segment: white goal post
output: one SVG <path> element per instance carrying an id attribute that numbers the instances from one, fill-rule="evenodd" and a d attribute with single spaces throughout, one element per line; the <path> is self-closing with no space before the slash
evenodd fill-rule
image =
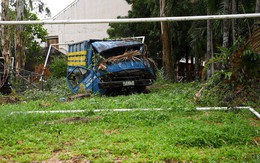
<path id="1" fill-rule="evenodd" d="M 235 19 L 256 18 L 260 18 L 260 13 L 252 13 L 248 14 L 243 14 L 223 15 L 211 15 L 195 16 L 191 16 L 171 17 L 163 17 L 143 18 L 133 18 L 113 19 L 92 19 L 72 20 L 49 20 L 23 21 L 0 21 L 0 25 L 21 25 L 36 24 L 40 24 L 45 25 L 50 24 L 92 24 L 113 23 L 129 23 L 150 22 L 154 22 L 175 21 L 186 21 L 207 20 L 216 20 L 231 19 Z"/>

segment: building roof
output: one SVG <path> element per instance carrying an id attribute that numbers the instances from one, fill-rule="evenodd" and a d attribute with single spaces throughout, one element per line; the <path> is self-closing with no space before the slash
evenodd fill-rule
<path id="1" fill-rule="evenodd" d="M 79 1 L 81 0 L 76 0 L 74 1 L 70 4 L 57 14 L 52 18 L 55 19 L 60 15 L 66 11 L 75 4 Z"/>

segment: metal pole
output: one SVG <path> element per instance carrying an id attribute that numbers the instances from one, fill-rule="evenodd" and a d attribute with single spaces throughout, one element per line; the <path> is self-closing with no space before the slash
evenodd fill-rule
<path id="1" fill-rule="evenodd" d="M 56 50 L 56 48 L 52 46 L 59 45 L 68 45 L 68 43 L 60 43 L 58 44 L 50 44 L 46 58 L 42 73 L 39 81 L 43 81 L 43 77 L 45 72 L 45 70 L 47 66 L 47 62 L 48 62 L 51 50 L 51 48 L 55 48 Z"/>
<path id="2" fill-rule="evenodd" d="M 43 111 L 28 111 L 24 112 L 20 111 L 16 112 L 11 112 L 10 115 L 17 114 L 59 114 L 66 113 L 64 114 L 71 113 L 82 113 L 90 111 L 97 112 L 126 112 L 143 111 L 166 111 L 170 109 L 154 108 L 142 108 L 140 109 L 104 109 L 88 110 L 59 110 Z"/>
<path id="3" fill-rule="evenodd" d="M 92 19 L 72 20 L 46 20 L 26 21 L 0 21 L 0 25 L 19 25 L 38 24 L 46 25 L 49 24 L 93 24 L 112 23 L 129 23 L 148 22 L 155 22 L 174 21 L 186 21 L 205 20 L 212 20 L 231 19 L 254 18 L 258 18 L 260 17 L 260 13 L 252 13 L 248 14 L 243 14 L 223 15 L 213 15 L 193 16 L 173 17 L 163 17 L 143 18 L 136 18 L 116 19 Z"/>
<path id="4" fill-rule="evenodd" d="M 228 110 L 231 108 L 225 107 L 200 107 L 195 109 L 199 111 L 203 111 L 218 110 Z M 260 114 L 252 108 L 248 106 L 243 107 L 243 106 L 239 107 L 234 107 L 234 109 L 247 109 L 253 113 L 254 114 L 260 119 Z"/>
<path id="5" fill-rule="evenodd" d="M 47 55 L 43 69 L 40 79 L 40 81 L 43 81 L 43 78 L 44 74 L 47 64 L 50 54 L 52 46 L 53 45 L 50 45 L 48 51 Z"/>

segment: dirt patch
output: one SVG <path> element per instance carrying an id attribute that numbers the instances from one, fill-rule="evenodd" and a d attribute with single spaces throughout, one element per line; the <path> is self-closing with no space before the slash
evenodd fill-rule
<path id="1" fill-rule="evenodd" d="M 1 156 L 0 157 L 0 162 L 10 162 L 10 160 L 8 158 Z"/>
<path id="2" fill-rule="evenodd" d="M 113 160 L 115 161 L 113 162 L 117 163 L 121 163 L 124 162 L 122 158 L 117 158 Z"/>
<path id="3" fill-rule="evenodd" d="M 168 163 L 181 163 L 179 162 L 186 163 L 193 163 L 190 161 L 191 162 L 187 161 L 180 161 L 168 159 L 163 162 Z"/>
<path id="4" fill-rule="evenodd" d="M 259 127 L 260 127 L 259 119 L 256 117 L 254 118 L 252 118 L 251 121 L 252 126 Z"/>
<path id="5" fill-rule="evenodd" d="M 106 135 L 119 134 L 121 132 L 117 129 L 115 130 L 105 130 L 102 132 Z"/>
<path id="6" fill-rule="evenodd" d="M 69 154 L 69 153 L 63 150 L 59 150 L 59 151 L 53 153 L 52 157 L 48 160 L 44 161 L 41 162 L 44 163 L 90 163 L 93 161 L 87 160 L 87 157 L 83 156 L 74 156 L 67 160 L 68 159 L 64 160 L 62 160 L 58 158 L 64 154 Z"/>
<path id="7" fill-rule="evenodd" d="M 65 162 L 68 163 L 66 162 L 77 163 L 92 163 L 92 161 L 88 160 L 86 160 L 86 157 L 82 156 L 74 156 L 76 157 L 72 157 L 71 160 Z"/>
<path id="8" fill-rule="evenodd" d="M 82 99 L 91 97 L 91 93 L 90 92 L 87 92 L 79 94 L 72 96 L 70 96 L 68 101 L 70 102 L 75 100 L 78 99 Z"/>
<path id="9" fill-rule="evenodd" d="M 102 120 L 103 118 L 99 116 L 95 116 L 97 117 L 74 117 L 66 118 L 54 121 L 48 122 L 43 123 L 49 125 L 55 124 L 66 123 L 66 124 L 73 123 L 89 123 L 95 121 Z"/>
<path id="10" fill-rule="evenodd" d="M 8 96 L 4 97 L 0 97 L 0 105 L 3 104 L 10 104 L 8 103 L 13 104 L 20 102 L 20 99 L 18 97 L 14 96 Z"/>
<path id="11" fill-rule="evenodd" d="M 148 88 L 146 89 L 158 89 L 165 88 L 169 86 L 169 84 L 164 84 L 162 85 L 158 84 L 154 84 L 146 87 Z"/>
<path id="12" fill-rule="evenodd" d="M 254 143 L 258 146 L 260 143 L 260 137 L 254 137 L 253 140 Z"/>
<path id="13" fill-rule="evenodd" d="M 48 102 L 43 102 L 39 104 L 39 106 L 44 108 L 48 108 L 52 107 L 52 104 Z"/>
<path id="14" fill-rule="evenodd" d="M 63 163 L 63 161 L 62 161 L 57 158 L 51 158 L 51 159 L 47 161 L 43 161 L 42 163 Z"/>

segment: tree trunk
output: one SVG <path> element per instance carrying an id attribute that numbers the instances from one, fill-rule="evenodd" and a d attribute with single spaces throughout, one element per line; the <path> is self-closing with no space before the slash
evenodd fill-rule
<path id="1" fill-rule="evenodd" d="M 174 67 L 173 58 L 171 54 L 171 48 L 169 32 L 169 26 L 168 22 L 161 22 L 161 34 L 162 38 L 163 52 L 163 58 L 162 56 L 164 71 L 165 69 L 165 74 L 167 78 L 173 81 L 174 79 Z M 162 17 L 166 17 L 165 11 L 166 7 L 166 0 L 160 0 L 160 16 Z"/>
<path id="2" fill-rule="evenodd" d="M 188 59 L 189 61 L 189 57 L 186 53 L 185 55 L 185 61 L 186 59 L 185 66 L 185 73 L 186 81 L 189 81 L 189 64 Z"/>
<path id="3" fill-rule="evenodd" d="M 5 66 L 4 74 L 8 74 L 10 70 L 11 62 L 11 55 L 10 46 L 11 42 L 10 27 L 9 25 L 2 25 L 1 29 L 2 33 L 1 39 L 2 43 L 2 54 L 4 58 L 4 62 Z M 2 0 L 1 7 L 2 5 L 2 21 L 8 21 L 10 20 L 9 11 L 9 0 Z"/>
<path id="4" fill-rule="evenodd" d="M 229 44 L 229 20 L 225 19 L 223 21 L 223 47 L 228 48 Z M 225 15 L 229 14 L 229 0 L 224 0 L 224 13 Z"/>
<path id="5" fill-rule="evenodd" d="M 191 61 L 190 72 L 190 77 L 191 81 L 194 80 L 194 76 L 195 74 L 194 69 L 195 71 L 194 57 L 193 55 L 189 56 L 191 57 Z"/>
<path id="6" fill-rule="evenodd" d="M 24 50 L 25 45 L 23 45 L 23 37 L 22 35 L 23 27 L 22 25 L 18 25 L 16 26 L 15 41 L 15 49 L 16 67 L 16 71 L 19 73 L 22 68 L 24 68 L 25 64 L 25 48 Z M 22 0 L 17 0 L 16 5 L 16 20 L 19 21 L 23 20 L 24 8 L 24 1 Z"/>
<path id="7" fill-rule="evenodd" d="M 200 70 L 200 63 L 199 58 L 197 53 L 195 53 L 195 58 L 194 69 L 195 73 L 194 71 L 195 75 L 195 80 L 199 80 L 200 78 L 200 72 L 199 74 Z"/>
<path id="8" fill-rule="evenodd" d="M 11 66 L 11 55 L 10 46 L 11 42 L 10 27 L 9 25 L 2 25 L 1 28 L 1 32 L 2 50 L 2 56 L 4 57 L 4 61 L 3 70 L 0 75 L 0 88 L 2 88 L 6 82 L 6 81 L 8 78 Z M 2 21 L 8 21 L 10 20 L 9 9 L 9 0 L 2 0 L 1 4 L 2 8 L 2 13 L 1 17 Z"/>
<path id="9" fill-rule="evenodd" d="M 207 63 L 213 56 L 213 35 L 212 37 L 213 31 L 212 22 L 211 20 L 207 20 L 207 46 L 206 61 Z M 207 71 L 207 78 L 211 77 L 213 75 L 214 71 L 214 64 L 211 64 L 210 68 Z M 212 13 L 208 7 L 207 11 L 208 9 L 207 13 L 208 15 L 212 15 Z"/>
<path id="10" fill-rule="evenodd" d="M 233 43 L 235 43 L 237 38 L 237 37 L 238 33 L 237 35 L 238 27 L 238 23 L 237 19 L 232 19 L 232 33 Z M 238 14 L 238 11 L 237 0 L 232 0 L 232 14 Z"/>
<path id="11" fill-rule="evenodd" d="M 256 7 L 255 11 L 256 13 L 260 13 L 260 0 L 256 0 Z M 255 24 L 258 25 L 256 24 L 260 24 L 259 20 L 260 22 L 260 19 L 258 18 L 255 19 Z"/>

